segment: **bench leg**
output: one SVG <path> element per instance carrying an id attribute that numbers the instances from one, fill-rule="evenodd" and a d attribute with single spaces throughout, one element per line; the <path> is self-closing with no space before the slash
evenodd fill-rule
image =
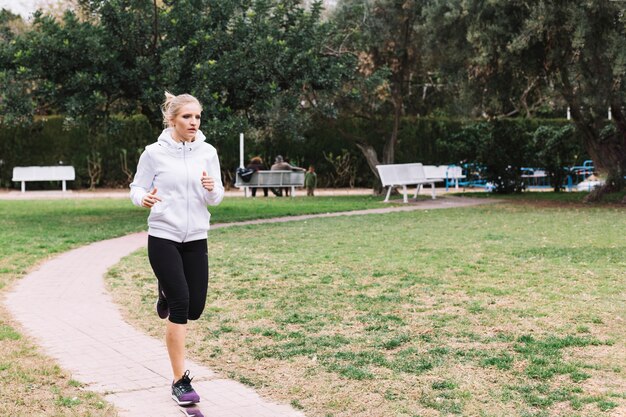
<path id="1" fill-rule="evenodd" d="M 435 186 L 435 184 L 433 183 L 431 183 L 432 194 L 432 198 L 433 200 L 436 199 Z"/>
<path id="2" fill-rule="evenodd" d="M 422 186 L 422 184 L 418 184 L 416 187 L 416 189 L 415 193 L 414 198 L 417 199 L 419 191 L 421 190 Z"/>
<path id="3" fill-rule="evenodd" d="M 295 186 L 292 186 L 291 189 L 291 198 L 294 198 L 295 194 Z"/>
<path id="4" fill-rule="evenodd" d="M 64 180 L 62 180 L 62 191 L 65 192 L 66 192 L 66 181 Z"/>
<path id="5" fill-rule="evenodd" d="M 403 203 L 408 203 L 407 190 L 407 186 L 405 185 L 403 185 Z"/>
<path id="6" fill-rule="evenodd" d="M 21 192 L 25 192 L 26 188 L 25 190 L 25 181 L 22 181 L 21 184 Z"/>
<path id="7" fill-rule="evenodd" d="M 392 186 L 389 186 L 388 191 L 386 195 L 386 197 L 384 201 L 384 202 L 388 202 L 389 200 L 390 195 L 392 188 Z"/>

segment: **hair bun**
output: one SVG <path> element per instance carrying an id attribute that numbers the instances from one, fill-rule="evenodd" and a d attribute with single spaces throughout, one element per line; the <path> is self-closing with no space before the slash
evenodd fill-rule
<path id="1" fill-rule="evenodd" d="M 179 113 L 181 108 L 185 105 L 191 103 L 197 104 L 202 111 L 202 107 L 199 101 L 193 95 L 187 94 L 175 95 L 166 90 L 165 93 L 165 100 L 162 105 L 161 109 L 163 117 L 163 122 L 165 127 L 169 126 L 171 120 Z"/>

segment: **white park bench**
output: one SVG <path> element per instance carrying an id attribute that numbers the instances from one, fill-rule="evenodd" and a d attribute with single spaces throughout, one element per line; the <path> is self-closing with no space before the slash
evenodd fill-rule
<path id="1" fill-rule="evenodd" d="M 426 177 L 422 163 L 410 163 L 406 164 L 376 165 L 383 187 L 389 187 L 386 197 L 384 201 L 388 202 L 392 188 L 396 186 L 402 186 L 403 190 L 403 202 L 408 203 L 407 192 L 407 185 L 417 185 L 414 199 L 417 198 L 418 193 L 423 184 L 430 184 L 432 191 L 432 199 L 436 199 L 435 188 L 435 183 L 443 180 L 441 179 L 430 179 Z"/>
<path id="2" fill-rule="evenodd" d="M 66 181 L 71 181 L 75 180 L 75 171 L 73 166 L 29 166 L 27 167 L 14 167 L 12 181 L 17 182 L 21 182 L 21 191 L 25 193 L 25 183 L 31 181 L 62 181 L 62 191 L 66 192 Z"/>
<path id="3" fill-rule="evenodd" d="M 455 188 L 458 189 L 459 187 L 459 179 L 463 179 L 467 177 L 462 173 L 462 167 L 453 165 L 424 165 L 424 171 L 426 178 L 433 179 L 438 179 L 445 180 L 446 190 L 451 183 L 454 183 Z"/>
<path id="4" fill-rule="evenodd" d="M 273 170 L 261 170 L 255 172 L 253 174 L 248 182 L 244 181 L 243 180 L 238 172 L 236 175 L 235 187 L 244 189 L 244 195 L 247 196 L 247 188 L 281 188 L 290 187 L 292 198 L 295 194 L 295 187 L 303 187 L 304 185 L 305 171 Z"/>

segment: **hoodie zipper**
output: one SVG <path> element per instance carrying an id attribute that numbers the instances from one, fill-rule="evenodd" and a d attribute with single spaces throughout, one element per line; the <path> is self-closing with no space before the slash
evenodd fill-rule
<path id="1" fill-rule="evenodd" d="M 184 243 L 187 238 L 189 230 L 189 218 L 190 214 L 189 209 L 189 174 L 187 161 L 186 154 L 187 151 L 185 142 L 183 142 L 183 161 L 185 169 L 186 179 L 186 208 L 186 227 L 185 234 L 182 240 Z"/>

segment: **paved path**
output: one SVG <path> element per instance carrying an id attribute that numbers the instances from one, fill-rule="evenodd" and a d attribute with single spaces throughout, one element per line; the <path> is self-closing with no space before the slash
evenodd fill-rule
<path id="1" fill-rule="evenodd" d="M 108 269 L 117 263 L 123 257 L 145 246 L 147 239 L 147 233 L 137 233 L 118 238 L 99 242 L 69 251 L 45 263 L 19 281 L 6 296 L 5 304 L 16 319 L 43 350 L 89 389 L 101 393 L 118 409 L 120 417 L 140 416 L 161 417 L 181 416 L 180 410 L 168 395 L 171 371 L 164 343 L 136 330 L 124 321 L 118 309 L 105 289 L 103 277 Z M 188 360 L 188 367 L 194 375 L 194 386 L 202 398 L 200 406 L 206 417 L 295 417 L 304 415 L 285 405 L 277 404 L 262 398 L 251 389 L 239 383 L 222 378 L 207 368 Z M 446 198 L 407 205 L 342 213 L 289 217 L 231 224 L 214 225 L 213 228 L 265 222 L 284 222 L 311 218 L 465 206 L 489 203 L 485 199 Z"/>

